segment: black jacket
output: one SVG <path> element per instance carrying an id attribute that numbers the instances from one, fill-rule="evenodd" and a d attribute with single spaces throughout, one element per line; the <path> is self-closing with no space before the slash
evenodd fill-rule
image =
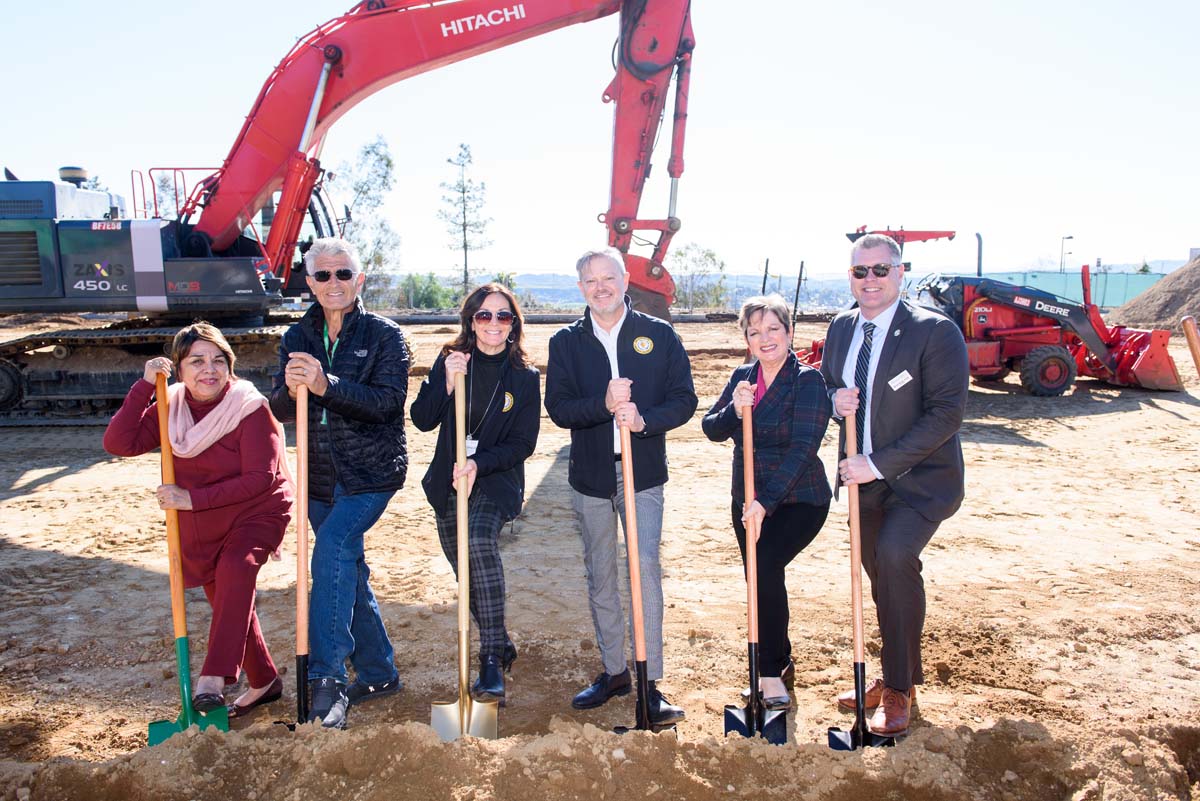
<path id="1" fill-rule="evenodd" d="M 347 494 L 393 491 L 403 487 L 408 464 L 404 420 L 410 358 L 408 346 L 399 327 L 393 321 L 365 311 L 359 299 L 354 309 L 345 315 L 332 366 L 327 357 L 324 342 L 324 311 L 317 303 L 283 335 L 279 352 L 279 368 L 275 376 L 269 405 L 279 421 L 295 420 L 296 406 L 284 382 L 284 369 L 292 352 L 305 352 L 319 359 L 330 385 L 323 398 L 310 393 L 309 410 L 309 494 L 312 499 L 331 503 L 335 484 L 340 483 Z M 327 424 L 321 425 L 322 413 L 327 412 Z"/>
<path id="2" fill-rule="evenodd" d="M 505 520 L 513 519 L 521 512 L 524 495 L 524 462 L 534 452 L 540 425 L 540 377 L 536 367 L 516 368 L 506 359 L 501 370 L 500 385 L 476 434 L 478 445 L 473 458 L 477 468 L 475 486 L 497 505 Z M 446 394 L 444 357 L 439 355 L 419 389 L 410 411 L 413 423 L 420 431 L 429 431 L 440 425 L 434 456 L 422 481 L 426 496 L 435 510 L 441 512 L 447 509 L 455 460 L 456 423 L 453 396 Z"/>
<path id="3" fill-rule="evenodd" d="M 571 447 L 568 479 L 573 490 L 594 497 L 615 497 L 613 417 L 605 407 L 605 395 L 612 376 L 605 348 L 595 336 L 589 308 L 583 318 L 555 333 L 550 340 L 545 403 L 549 417 L 560 427 L 571 429 Z M 687 354 L 673 327 L 661 320 L 633 311 L 627 298 L 625 320 L 618 335 L 618 375 L 632 380 L 631 398 L 645 421 L 645 429 L 632 435 L 633 464 L 636 492 L 664 484 L 668 478 L 665 432 L 689 422 L 698 405 Z"/>

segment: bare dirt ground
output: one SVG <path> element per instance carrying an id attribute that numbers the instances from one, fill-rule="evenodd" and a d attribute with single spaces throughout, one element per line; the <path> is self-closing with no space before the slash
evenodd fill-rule
<path id="1" fill-rule="evenodd" d="M 663 559 L 666 601 L 666 693 L 688 711 L 676 734 L 613 736 L 610 727 L 633 719 L 629 697 L 588 713 L 571 710 L 568 699 L 598 671 L 580 549 L 566 485 L 567 434 L 544 417 L 537 452 L 527 465 L 527 511 L 503 537 L 510 629 L 519 647 L 498 740 L 440 744 L 428 726 L 430 702 L 454 697 L 455 588 L 419 484 L 435 439 L 410 429 L 411 477 L 368 540 L 368 559 L 407 688 L 398 695 L 353 710 L 346 733 L 270 725 L 295 714 L 290 674 L 284 698 L 226 734 L 193 731 L 147 750 L 146 722 L 178 714 L 162 519 L 149 490 L 158 483 L 158 455 L 115 461 L 100 449 L 101 429 L 4 429 L 0 489 L 0 799 L 436 798 L 441 799 L 790 797 L 800 799 L 1112 799 L 1200 797 L 1200 616 L 1195 603 L 1200 556 L 1195 475 L 1200 467 L 1200 384 L 1180 337 L 1172 346 L 1187 392 L 1151 393 L 1082 380 L 1064 398 L 1029 398 L 1015 382 L 972 388 L 963 434 L 968 484 L 966 505 L 935 536 L 924 556 L 929 604 L 919 722 L 898 748 L 845 755 L 827 750 L 825 729 L 852 723 L 830 701 L 850 680 L 851 655 L 845 502 L 835 505 L 823 532 L 789 569 L 797 680 L 786 748 L 722 737 L 722 709 L 746 683 L 744 586 L 729 520 L 730 448 L 706 441 L 698 424 L 743 353 L 735 324 L 681 325 L 702 403 L 694 420 L 670 438 Z M 279 666 L 293 664 L 295 541 L 259 576 L 259 613 Z M 188 592 L 194 666 L 205 649 L 208 610 L 200 591 Z M 428 366 L 449 328 L 412 328 L 417 366 Z M 530 328 L 532 350 L 543 365 L 552 326 Z M 828 469 L 834 458 L 832 428 L 821 452 Z M 801 327 L 797 345 L 824 332 L 815 325 Z M 870 663 L 879 645 L 869 623 Z"/>

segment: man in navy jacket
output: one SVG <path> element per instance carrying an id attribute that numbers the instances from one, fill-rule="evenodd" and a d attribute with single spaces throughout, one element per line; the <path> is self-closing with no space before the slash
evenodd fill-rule
<path id="1" fill-rule="evenodd" d="M 663 506 L 663 485 L 667 480 L 665 433 L 688 422 L 698 406 L 687 355 L 675 331 L 663 321 L 634 311 L 625 297 L 629 278 L 618 250 L 586 252 L 576 264 L 579 285 L 588 307 L 582 319 L 558 331 L 550 340 L 545 402 L 550 417 L 558 426 L 571 429 L 569 481 L 583 540 L 591 613 L 604 668 L 595 681 L 572 699 L 575 709 L 597 708 L 613 696 L 629 694 L 631 684 L 625 649 L 625 623 L 618 580 L 617 516 L 624 518 L 622 459 L 633 459 L 640 567 L 647 654 L 651 724 L 659 727 L 683 719 L 685 711 L 668 703 L 654 683 L 663 677 L 662 619 L 663 605 L 659 551 Z M 619 425 L 631 430 L 632 453 L 621 453 Z"/>

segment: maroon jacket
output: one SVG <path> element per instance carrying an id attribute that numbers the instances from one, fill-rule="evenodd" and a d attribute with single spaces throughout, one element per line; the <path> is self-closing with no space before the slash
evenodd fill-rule
<path id="1" fill-rule="evenodd" d="M 226 541 L 241 524 L 252 519 L 272 518 L 278 525 L 267 529 L 278 533 L 261 541 L 263 559 L 280 545 L 290 520 L 293 490 L 283 471 L 284 444 L 268 409 L 263 407 L 244 418 L 238 427 L 193 458 L 174 457 L 176 484 L 190 493 L 194 509 L 179 511 L 181 549 L 185 585 L 192 588 L 212 582 L 216 563 Z M 157 413 L 153 402 L 154 386 L 139 378 L 105 431 L 103 442 L 106 451 L 117 456 L 136 456 L 160 447 Z M 204 418 L 223 398 L 228 388 L 218 398 L 202 404 L 185 391 L 184 396 L 196 421 Z"/>

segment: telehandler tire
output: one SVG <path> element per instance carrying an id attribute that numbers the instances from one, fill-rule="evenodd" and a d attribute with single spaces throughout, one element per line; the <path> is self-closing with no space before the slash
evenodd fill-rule
<path id="1" fill-rule="evenodd" d="M 1065 347 L 1058 345 L 1045 345 L 1033 349 L 1025 356 L 1020 369 L 1020 380 L 1023 388 L 1029 393 L 1036 396 L 1061 396 L 1074 382 L 1077 372 L 1076 364 L 1070 352 Z"/>

